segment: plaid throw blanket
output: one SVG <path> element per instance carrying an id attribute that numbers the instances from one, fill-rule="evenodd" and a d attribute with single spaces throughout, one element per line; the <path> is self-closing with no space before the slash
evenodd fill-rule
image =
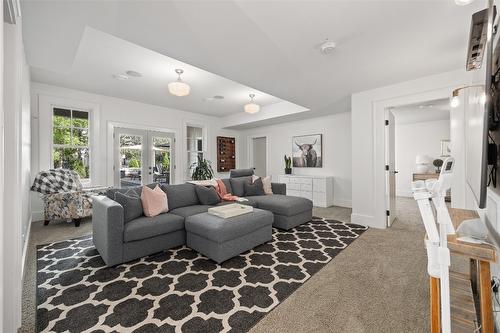
<path id="1" fill-rule="evenodd" d="M 64 169 L 49 169 L 51 170 L 39 172 L 35 178 L 32 186 L 31 191 L 39 192 L 45 194 L 51 194 L 63 192 L 78 191 L 82 190 L 82 184 L 80 183 L 79 176 L 75 171 Z"/>

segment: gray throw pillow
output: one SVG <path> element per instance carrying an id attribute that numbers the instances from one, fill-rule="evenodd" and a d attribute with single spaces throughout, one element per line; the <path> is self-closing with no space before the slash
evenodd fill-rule
<path id="1" fill-rule="evenodd" d="M 196 193 L 198 197 L 198 199 L 202 205 L 215 205 L 219 203 L 220 203 L 220 198 L 216 191 L 214 187 L 210 186 L 208 187 L 196 185 Z"/>
<path id="2" fill-rule="evenodd" d="M 254 183 L 247 182 L 244 184 L 245 190 L 245 196 L 256 196 L 265 195 L 265 192 L 263 187 L 263 183 L 261 178 L 259 178 L 254 181 Z"/>
<path id="3" fill-rule="evenodd" d="M 251 175 L 247 177 L 230 178 L 230 181 L 233 195 L 241 197 L 245 195 L 245 183 L 250 183 L 251 181 Z"/>
<path id="4" fill-rule="evenodd" d="M 143 210 L 142 203 L 140 197 L 132 194 L 124 194 L 116 191 L 114 200 L 120 204 L 123 208 L 124 212 L 124 222 L 126 223 L 139 217 L 143 215 Z"/>

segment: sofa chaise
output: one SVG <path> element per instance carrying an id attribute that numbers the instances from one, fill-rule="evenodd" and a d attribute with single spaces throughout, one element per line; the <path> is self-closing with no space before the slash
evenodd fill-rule
<path id="1" fill-rule="evenodd" d="M 186 220 L 196 215 L 205 214 L 212 205 L 202 205 L 196 191 L 196 185 L 187 183 L 176 185 L 161 185 L 162 190 L 168 195 L 169 212 L 153 217 L 141 216 L 125 223 L 123 206 L 114 200 L 116 193 L 131 193 L 140 197 L 142 186 L 108 190 L 105 196 L 94 196 L 92 221 L 93 229 L 93 242 L 107 266 L 112 266 L 182 245 L 186 244 Z M 286 184 L 272 183 L 272 195 L 244 196 L 244 182 L 250 182 L 253 174 L 253 169 L 231 170 L 230 179 L 222 179 L 228 191 L 241 197 L 245 197 L 248 201 L 242 203 L 250 205 L 261 210 L 272 212 L 272 225 L 277 228 L 288 229 L 310 221 L 312 217 L 312 202 L 307 199 L 286 195 Z M 225 256 L 218 256 L 216 261 L 220 262 Z M 152 189 L 157 184 L 150 184 Z M 201 220 L 199 216 L 193 220 Z M 223 201 L 219 205 L 228 203 Z"/>

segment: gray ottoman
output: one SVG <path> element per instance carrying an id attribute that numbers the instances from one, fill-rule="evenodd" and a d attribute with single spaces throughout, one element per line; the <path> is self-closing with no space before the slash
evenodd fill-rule
<path id="1" fill-rule="evenodd" d="M 225 219 L 206 213 L 202 213 L 187 217 L 185 221 L 186 237 L 187 246 L 220 263 L 237 255 L 253 248 L 272 239 L 272 233 L 273 215 L 271 212 L 254 208 L 253 212 Z"/>

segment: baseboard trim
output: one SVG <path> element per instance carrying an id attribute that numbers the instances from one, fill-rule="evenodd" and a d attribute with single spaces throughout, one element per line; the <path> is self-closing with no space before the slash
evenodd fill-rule
<path id="1" fill-rule="evenodd" d="M 344 207 L 348 208 L 352 208 L 352 201 L 348 199 L 337 199 L 333 201 L 334 206 Z"/>
<path id="2" fill-rule="evenodd" d="M 384 225 L 383 228 L 380 224 L 375 223 L 376 220 L 374 216 L 365 215 L 361 214 L 351 214 L 351 222 L 353 223 L 362 225 L 370 227 L 371 228 L 384 229 L 388 228 Z"/>
<path id="3" fill-rule="evenodd" d="M 44 219 L 44 212 L 42 211 L 32 211 L 31 223 L 32 222 L 43 221 Z"/>
<path id="4" fill-rule="evenodd" d="M 21 268 L 21 276 L 24 281 L 24 274 L 26 265 L 28 246 L 31 234 L 31 225 L 33 220 L 31 218 L 29 222 L 27 225 L 25 240 L 23 247 L 22 253 Z"/>

